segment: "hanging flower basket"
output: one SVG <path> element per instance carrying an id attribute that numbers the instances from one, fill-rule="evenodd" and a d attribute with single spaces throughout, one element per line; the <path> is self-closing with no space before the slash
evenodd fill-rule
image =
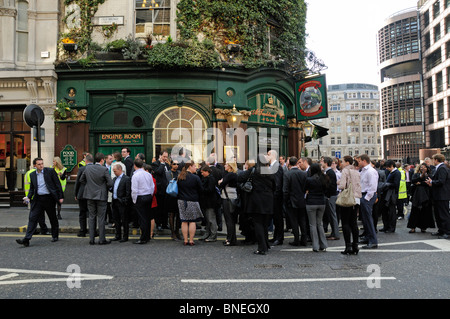
<path id="1" fill-rule="evenodd" d="M 64 38 L 62 41 L 64 50 L 66 50 L 68 52 L 75 52 L 78 48 L 78 46 L 73 39 L 68 38 Z"/>

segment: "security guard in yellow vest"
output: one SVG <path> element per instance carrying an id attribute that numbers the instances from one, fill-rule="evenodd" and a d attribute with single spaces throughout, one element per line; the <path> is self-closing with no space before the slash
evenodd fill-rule
<path id="1" fill-rule="evenodd" d="M 31 181 L 30 178 L 30 174 L 37 169 L 33 168 L 26 172 L 25 177 L 24 186 L 25 196 L 29 196 L 28 195 L 30 188 Z"/>
<path id="2" fill-rule="evenodd" d="M 78 164 L 78 168 L 83 167 L 81 166 L 86 166 L 86 161 L 85 163 L 86 155 L 90 154 L 87 152 L 83 152 L 83 158 Z"/>
<path id="3" fill-rule="evenodd" d="M 66 169 L 62 164 L 60 157 L 54 157 L 53 162 L 53 166 L 52 166 L 56 172 L 60 181 L 63 193 L 64 193 L 66 186 L 67 181 L 65 173 Z M 58 219 L 62 219 L 61 214 L 61 205 L 58 201 L 57 204 L 57 217 Z"/>
<path id="4" fill-rule="evenodd" d="M 407 193 L 406 178 L 406 174 L 400 163 L 397 163 L 397 168 L 401 174 L 401 178 L 399 188 L 397 204 L 397 216 L 399 220 L 404 218 L 404 208 L 405 202 L 408 198 Z"/>

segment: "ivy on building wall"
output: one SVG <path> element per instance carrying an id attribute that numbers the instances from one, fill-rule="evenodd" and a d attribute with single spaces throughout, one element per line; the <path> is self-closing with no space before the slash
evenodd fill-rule
<path id="1" fill-rule="evenodd" d="M 214 1 L 206 0 L 180 0 L 177 13 L 177 22 L 181 37 L 183 40 L 205 37 L 213 41 L 217 49 L 225 57 L 229 52 L 229 44 L 238 45 L 240 62 L 245 66 L 251 68 L 266 65 L 268 60 L 283 60 L 293 69 L 304 68 L 306 9 L 305 0 L 218 0 Z"/>
<path id="2" fill-rule="evenodd" d="M 79 52 L 83 53 L 88 50 L 90 44 L 92 40 L 92 34 L 94 27 L 92 22 L 92 18 L 98 10 L 99 5 L 103 4 L 107 0 L 64 0 L 64 5 L 68 7 L 73 4 L 77 4 L 80 10 L 79 13 L 79 19 L 76 20 L 80 22 L 78 26 L 70 28 L 68 32 L 62 35 L 63 38 L 67 38 L 74 39 L 77 43 Z M 75 19 L 71 17 L 78 17 L 73 10 L 66 13 L 63 21 L 67 26 L 70 19 Z"/>

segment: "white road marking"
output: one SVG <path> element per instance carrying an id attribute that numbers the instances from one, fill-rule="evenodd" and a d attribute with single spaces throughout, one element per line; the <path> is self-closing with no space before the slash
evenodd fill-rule
<path id="1" fill-rule="evenodd" d="M 8 274 L 6 275 L 0 276 L 0 281 L 3 280 L 19 276 L 19 274 L 15 273 L 10 273 L 12 274 Z"/>
<path id="2" fill-rule="evenodd" d="M 436 253 L 450 252 L 450 241 L 443 239 L 431 239 L 429 240 L 420 240 L 401 242 L 386 243 L 378 244 L 378 249 L 360 249 L 359 252 L 362 253 L 370 252 L 379 253 L 383 252 L 398 253 Z M 438 249 L 380 249 L 382 247 L 397 245 L 415 244 L 420 243 L 429 245 Z M 301 248 L 297 249 L 282 249 L 279 251 L 292 252 L 309 252 L 313 249 L 309 248 Z M 329 252 L 339 252 L 346 248 L 343 245 L 338 247 L 328 247 L 326 251 Z"/>
<path id="3" fill-rule="evenodd" d="M 396 277 L 344 277 L 342 278 L 311 278 L 289 279 L 216 279 L 182 279 L 181 282 L 184 283 L 204 283 L 208 284 L 233 283 L 289 283 L 312 282 L 325 282 L 348 281 L 367 281 L 368 279 L 373 280 L 396 280 Z"/>
<path id="4" fill-rule="evenodd" d="M 5 272 L 10 273 L 0 277 L 0 285 L 4 285 L 23 284 L 32 283 L 55 282 L 62 282 L 68 280 L 69 276 L 73 275 L 73 273 L 67 272 L 41 271 L 37 270 L 15 269 L 4 268 L 0 268 L 0 272 Z M 81 281 L 90 280 L 110 280 L 114 278 L 113 276 L 86 274 L 81 273 L 77 275 L 77 279 Z M 20 273 L 25 274 L 30 274 L 52 276 L 61 276 L 64 278 L 47 278 L 31 279 L 9 280 L 1 280 L 19 276 Z"/>

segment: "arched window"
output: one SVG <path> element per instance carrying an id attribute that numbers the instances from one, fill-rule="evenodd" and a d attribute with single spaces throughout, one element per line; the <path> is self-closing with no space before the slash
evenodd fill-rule
<path id="1" fill-rule="evenodd" d="M 28 62 L 28 3 L 25 1 L 18 1 L 17 13 L 16 30 L 17 52 L 17 61 L 24 62 Z"/>
<path id="2" fill-rule="evenodd" d="M 176 106 L 167 109 L 158 115 L 154 123 L 154 153 L 156 156 L 162 151 L 167 151 L 170 155 L 173 149 L 175 154 L 181 146 L 187 150 L 186 155 L 195 161 L 203 159 L 203 152 L 207 143 L 204 134 L 207 128 L 205 119 L 196 111 L 187 107 L 180 107 Z"/>

